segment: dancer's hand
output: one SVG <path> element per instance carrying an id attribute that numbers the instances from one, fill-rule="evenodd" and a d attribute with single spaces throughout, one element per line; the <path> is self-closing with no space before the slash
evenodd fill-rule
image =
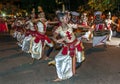
<path id="1" fill-rule="evenodd" d="M 119 27 L 120 25 L 118 24 L 117 26 Z"/>

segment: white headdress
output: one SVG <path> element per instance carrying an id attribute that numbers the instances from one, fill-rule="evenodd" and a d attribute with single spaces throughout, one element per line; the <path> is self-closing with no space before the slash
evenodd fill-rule
<path id="1" fill-rule="evenodd" d="M 102 12 L 100 11 L 98 11 L 94 13 L 94 16 L 98 15 L 102 15 Z"/>
<path id="2" fill-rule="evenodd" d="M 79 16 L 81 14 L 77 13 L 79 12 L 73 11 L 70 13 L 75 16 Z"/>

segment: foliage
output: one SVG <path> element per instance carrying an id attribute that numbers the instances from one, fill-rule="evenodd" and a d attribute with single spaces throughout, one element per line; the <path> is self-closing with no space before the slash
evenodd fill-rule
<path id="1" fill-rule="evenodd" d="M 115 9 L 117 6 L 117 2 L 116 1 L 118 0 L 114 1 L 116 0 L 89 0 L 88 3 L 88 4 L 91 8 L 93 10 L 101 10 L 99 11 L 111 10 Z"/>

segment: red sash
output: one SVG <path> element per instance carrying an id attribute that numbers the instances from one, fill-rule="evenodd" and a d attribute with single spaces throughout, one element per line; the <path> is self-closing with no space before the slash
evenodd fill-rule
<path id="1" fill-rule="evenodd" d="M 51 40 L 45 35 L 38 33 L 36 33 L 34 42 L 37 43 L 39 43 L 40 39 L 41 40 L 43 47 L 44 45 L 45 40 L 49 43 L 51 43 Z"/>
<path id="2" fill-rule="evenodd" d="M 76 47 L 78 51 L 82 51 L 81 42 L 77 45 L 75 47 L 75 44 L 79 41 L 77 39 L 75 40 L 74 41 L 70 43 L 66 43 L 67 46 L 64 46 L 62 52 L 63 55 L 67 55 L 68 53 L 68 51 L 70 51 L 69 55 L 72 57 L 75 56 L 76 53 L 75 52 Z"/>

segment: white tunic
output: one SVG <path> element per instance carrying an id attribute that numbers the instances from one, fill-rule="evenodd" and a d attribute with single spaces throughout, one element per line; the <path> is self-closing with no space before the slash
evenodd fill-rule
<path id="1" fill-rule="evenodd" d="M 59 53 L 56 55 L 55 59 L 57 72 L 58 78 L 62 79 L 63 80 L 67 79 L 73 76 L 72 67 L 72 59 L 70 55 L 69 56 L 70 51 L 67 51 L 69 52 L 65 55 L 62 54 L 62 50 L 64 49 L 61 49 Z M 66 38 L 64 41 L 67 43 L 73 42 L 76 38 L 73 32 L 73 29 L 71 28 L 76 27 L 76 25 L 74 26 L 70 24 L 68 24 L 68 29 L 67 30 L 63 30 L 61 26 L 59 28 L 58 26 L 58 30 L 57 28 L 55 32 L 60 34 L 63 38 Z M 76 55 L 75 53 L 77 61 L 78 62 L 80 62 L 78 63 L 82 62 L 85 58 L 82 53 L 82 52 L 77 50 L 76 48 L 75 51 Z M 76 42 L 79 43 L 80 43 L 80 41 Z"/>

